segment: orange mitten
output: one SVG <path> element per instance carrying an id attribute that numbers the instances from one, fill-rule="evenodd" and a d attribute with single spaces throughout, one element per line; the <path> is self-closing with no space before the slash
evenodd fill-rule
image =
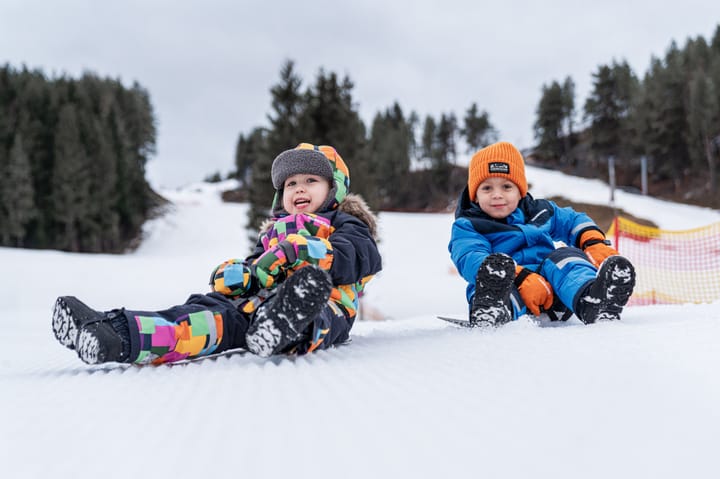
<path id="1" fill-rule="evenodd" d="M 540 275 L 520 266 L 516 266 L 516 275 L 514 283 L 518 290 L 523 301 L 527 307 L 535 316 L 539 316 L 542 311 L 550 309 L 553 303 L 554 296 L 552 287 L 545 278 Z"/>
<path id="2" fill-rule="evenodd" d="M 592 229 L 581 234 L 578 243 L 593 264 L 599 268 L 600 265 L 608 256 L 619 255 L 619 252 L 610 246 L 610 242 L 606 239 L 602 232 Z"/>

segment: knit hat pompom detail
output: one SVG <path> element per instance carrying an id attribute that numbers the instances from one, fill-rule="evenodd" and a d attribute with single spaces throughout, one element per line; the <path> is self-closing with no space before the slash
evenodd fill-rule
<path id="1" fill-rule="evenodd" d="M 474 154 L 471 160 L 468 171 L 468 193 L 471 201 L 475 201 L 476 192 L 482 182 L 491 177 L 498 177 L 505 178 L 513 182 L 519 189 L 522 197 L 526 196 L 528 188 L 523 157 L 519 150 L 509 142 L 498 142 L 481 149 Z"/>

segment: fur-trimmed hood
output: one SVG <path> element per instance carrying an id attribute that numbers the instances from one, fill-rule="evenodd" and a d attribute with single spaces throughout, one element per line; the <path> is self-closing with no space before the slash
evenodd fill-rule
<path id="1" fill-rule="evenodd" d="M 359 194 L 349 193 L 341 203 L 338 208 L 341 211 L 356 217 L 367 225 L 373 238 L 378 239 L 377 222 L 377 218 L 365 201 Z"/>

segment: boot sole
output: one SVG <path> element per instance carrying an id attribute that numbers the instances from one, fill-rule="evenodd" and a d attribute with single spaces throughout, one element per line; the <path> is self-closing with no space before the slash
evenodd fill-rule
<path id="1" fill-rule="evenodd" d="M 605 298 L 599 301 L 597 314 L 592 318 L 588 318 L 587 324 L 591 324 L 598 321 L 605 321 L 620 320 L 620 316 L 624 307 L 627 303 L 634 289 L 636 278 L 636 274 L 633 266 L 627 258 L 620 256 L 611 256 L 603 262 L 598 273 L 598 278 L 604 287 Z"/>
<path id="2" fill-rule="evenodd" d="M 77 353 L 80 359 L 87 364 L 98 364 L 108 362 L 126 362 L 127 358 L 122 356 L 123 350 L 123 342 L 120 336 L 113 328 L 110 322 L 94 322 L 84 325 L 80 330 L 78 334 L 76 343 Z"/>
<path id="3" fill-rule="evenodd" d="M 471 310 L 470 321 L 475 327 L 490 327 L 499 325 L 509 322 L 512 318 L 512 313 L 509 304 L 509 296 L 515 275 L 515 264 L 512 258 L 506 255 L 493 254 L 485 259 L 481 265 L 476 276 L 475 289 Z"/>
<path id="4" fill-rule="evenodd" d="M 96 335 L 91 332 L 86 328 L 81 330 L 78 336 L 76 344 L 78 357 L 84 362 L 88 364 L 98 364 L 104 361 L 100 361 L 100 342 Z"/>
<path id="5" fill-rule="evenodd" d="M 632 294 L 635 285 L 636 275 L 633 265 L 625 258 L 621 256 L 615 256 L 607 259 L 608 266 L 605 274 L 607 278 L 608 290 L 609 299 L 613 299 L 615 303 L 624 306 L 627 302 Z"/>
<path id="6" fill-rule="evenodd" d="M 299 270 L 283 283 L 274 298 L 269 299 L 273 302 L 267 306 L 259 308 L 254 321 L 251 325 L 246 335 L 246 342 L 249 351 L 261 357 L 268 357 L 279 352 L 294 341 L 302 338 L 303 332 L 325 305 L 329 297 L 332 285 L 328 274 L 318 268 L 312 267 L 306 267 Z"/>
<path id="7" fill-rule="evenodd" d="M 72 350 L 76 349 L 76 342 L 78 332 L 83 323 L 93 320 L 98 320 L 98 313 L 73 296 L 62 296 L 57 299 L 54 306 L 52 318 L 52 327 L 55 338 L 64 346 Z"/>

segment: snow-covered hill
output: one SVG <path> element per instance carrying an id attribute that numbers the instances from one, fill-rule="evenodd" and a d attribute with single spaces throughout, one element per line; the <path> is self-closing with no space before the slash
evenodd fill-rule
<path id="1" fill-rule="evenodd" d="M 119 256 L 0 249 L 0 472 L 5 478 L 270 477 L 718 477 L 720 466 L 716 458 L 720 425 L 720 347 L 720 304 L 628 308 L 622 322 L 584 326 L 574 319 L 563 325 L 536 325 L 523 319 L 492 333 L 457 329 L 435 319 L 435 314 L 465 314 L 464 283 L 454 272 L 446 250 L 452 215 L 382 213 L 380 221 L 385 270 L 369 285 L 363 308 L 366 316 L 392 318 L 384 321 L 359 321 L 353 330 L 353 344 L 303 357 L 263 359 L 241 354 L 175 366 L 147 367 L 88 367 L 54 341 L 50 328 L 50 311 L 56 295 L 75 294 L 100 310 L 120 306 L 147 309 L 167 307 L 205 288 L 210 270 L 221 260 L 245 255 L 250 250 L 245 231 L 246 205 L 224 204 L 218 198 L 219 185 L 199 185 L 165 193 L 175 204 L 171 213 L 146 225 L 147 239 L 135 253 Z M 619 194 L 617 205 L 634 214 L 649 217 L 664 228 L 688 228 L 720 221 L 720 212 Z M 609 193 L 602 184 L 529 167 L 528 174 L 536 198 L 560 193 L 572 199 L 603 202 Z"/>

